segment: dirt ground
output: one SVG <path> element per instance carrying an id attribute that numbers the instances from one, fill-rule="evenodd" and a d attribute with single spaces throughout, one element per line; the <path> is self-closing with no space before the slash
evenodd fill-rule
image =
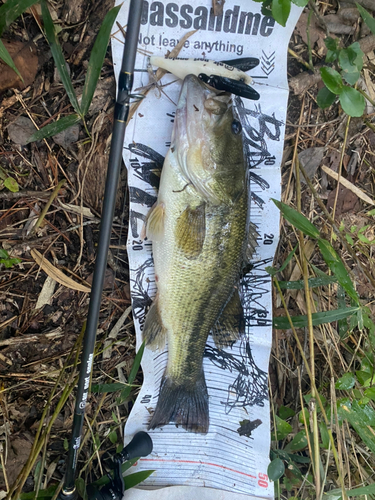
<path id="1" fill-rule="evenodd" d="M 74 349 L 88 311 L 88 292 L 92 277 L 113 119 L 115 88 L 110 47 L 107 54 L 93 102 L 87 116 L 87 126 L 92 136 L 91 142 L 80 123 L 53 138 L 28 144 L 25 139 L 39 128 L 73 111 L 54 65 L 51 51 L 40 29 L 40 9 L 37 4 L 5 30 L 2 38 L 24 76 L 24 85 L 4 64 L 0 65 L 0 248 L 7 251 L 10 257 L 21 260 L 6 267 L 0 263 L 0 452 L 1 458 L 0 489 L 4 491 L 14 483 L 28 457 L 37 435 L 47 431 L 35 464 L 23 485 L 23 492 L 34 491 L 37 482 L 42 489 L 62 480 L 74 405 L 74 392 L 64 393 L 64 389 L 73 384 L 77 371 Z M 285 147 L 282 169 L 283 201 L 295 206 L 297 193 L 291 161 L 298 155 L 321 199 L 338 224 L 353 230 L 357 262 L 337 243 L 337 248 L 356 278 L 358 294 L 373 308 L 374 288 L 361 271 L 361 263 L 375 281 L 373 250 L 356 239 L 358 229 L 369 224 L 364 235 L 373 240 L 373 219 L 366 213 L 372 208 L 350 187 L 339 187 L 331 172 L 337 172 L 343 150 L 343 177 L 374 200 L 375 135 L 373 122 L 375 111 L 369 103 L 362 118 L 351 119 L 346 131 L 347 117 L 337 103 L 326 110 L 318 109 L 316 97 L 322 82 L 301 61 L 309 62 L 307 31 L 309 13 L 305 10 L 291 39 L 288 68 L 291 90 L 288 108 Z M 94 364 L 93 383 L 126 382 L 135 356 L 135 336 L 130 312 L 103 357 L 104 339 L 130 304 L 128 261 L 125 248 L 128 222 L 126 172 L 123 168 L 120 184 L 98 330 L 97 356 Z M 76 94 L 81 94 L 91 48 L 105 15 L 112 6 L 112 1 L 61 0 L 50 5 L 52 17 L 61 30 L 60 39 Z M 324 40 L 327 30 L 345 46 L 357 40 L 366 40 L 364 50 L 366 57 L 363 83 L 369 96 L 375 99 L 375 40 L 361 24 L 353 2 L 341 3 L 334 1 L 318 6 L 319 18 L 312 16 L 309 31 L 313 67 L 323 64 L 326 51 Z M 104 474 L 97 459 L 89 460 L 93 452 L 92 442 L 103 442 L 102 451 L 122 442 L 122 429 L 132 404 L 132 397 L 117 405 L 118 393 L 90 396 L 85 427 L 87 438 L 80 456 L 80 466 L 88 462 L 87 477 L 91 481 Z M 270 373 L 273 403 L 297 408 L 299 389 L 308 390 L 308 377 L 297 378 L 297 369 L 302 362 L 290 331 L 276 330 L 274 336 Z M 337 332 L 331 331 L 326 339 L 316 339 L 316 369 L 321 387 L 327 374 L 327 356 L 331 355 L 338 376 L 342 374 L 346 350 L 338 345 Z M 328 239 L 331 233 L 324 215 L 315 202 L 306 183 L 301 183 L 301 209 Z M 282 222 L 281 239 L 274 266 L 280 267 L 298 240 L 291 227 Z M 290 315 L 306 314 L 302 293 L 290 290 L 287 296 Z M 295 263 L 285 267 L 282 280 L 301 280 L 301 271 Z M 20 189 L 12 193 L 3 182 L 8 176 L 16 181 Z M 46 256 L 51 266 L 48 274 L 38 264 L 40 255 Z M 310 248 L 311 263 L 322 267 L 322 258 Z M 274 314 L 284 315 L 280 300 L 274 295 Z M 61 284 L 61 274 L 70 280 L 69 288 Z M 40 217 L 49 199 L 51 204 L 46 216 Z M 330 298 L 323 294 L 315 300 L 329 302 Z M 58 405 L 63 397 L 67 402 L 60 411 Z M 87 424 L 92 418 L 96 422 L 92 428 Z M 305 332 L 301 330 L 301 341 L 305 343 Z M 64 183 L 56 194 L 56 188 L 63 179 Z M 308 85 L 301 75 L 309 75 Z M 141 374 L 135 383 L 141 384 Z"/>

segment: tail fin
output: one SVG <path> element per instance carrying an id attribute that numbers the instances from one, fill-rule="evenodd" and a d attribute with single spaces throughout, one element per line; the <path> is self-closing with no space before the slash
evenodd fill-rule
<path id="1" fill-rule="evenodd" d="M 167 376 L 163 377 L 161 384 L 158 402 L 154 413 L 148 427 L 149 430 L 173 422 L 189 431 L 199 433 L 208 433 L 209 419 L 208 394 L 203 369 L 197 382 L 191 385 L 185 384 L 180 384 Z"/>

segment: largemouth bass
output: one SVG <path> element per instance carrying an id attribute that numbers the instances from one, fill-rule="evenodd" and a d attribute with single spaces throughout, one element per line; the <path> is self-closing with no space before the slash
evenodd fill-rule
<path id="1" fill-rule="evenodd" d="M 207 336 L 211 333 L 217 346 L 221 348 L 232 344 L 241 334 L 243 313 L 237 287 L 246 254 L 254 252 L 256 233 L 251 229 L 249 242 L 248 178 L 243 149 L 242 127 L 233 112 L 231 96 L 208 87 L 195 76 L 189 74 L 184 81 L 177 106 L 171 145 L 163 165 L 157 202 L 147 218 L 146 235 L 152 241 L 157 295 L 146 317 L 143 334 L 145 342 L 152 348 L 163 348 L 166 338 L 168 343 L 168 362 L 161 384 L 157 406 L 149 425 L 149 430 L 173 422 L 190 431 L 207 433 L 209 425 L 208 395 L 202 363 Z"/>

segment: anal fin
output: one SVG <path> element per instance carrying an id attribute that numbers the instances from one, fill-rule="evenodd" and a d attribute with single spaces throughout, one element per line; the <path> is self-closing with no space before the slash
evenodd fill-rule
<path id="1" fill-rule="evenodd" d="M 219 348 L 231 346 L 237 340 L 238 340 L 245 331 L 245 326 L 244 321 L 243 310 L 238 290 L 236 288 L 235 291 L 223 310 L 219 318 L 211 331 L 215 344 Z"/>
<path id="2" fill-rule="evenodd" d="M 147 346 L 154 350 L 157 348 L 162 349 L 165 344 L 165 337 L 166 331 L 163 325 L 160 315 L 158 304 L 158 298 L 156 297 L 147 314 L 143 330 L 143 340 Z"/>

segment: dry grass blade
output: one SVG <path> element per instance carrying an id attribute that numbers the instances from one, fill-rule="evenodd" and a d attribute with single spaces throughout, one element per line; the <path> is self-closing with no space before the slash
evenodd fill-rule
<path id="1" fill-rule="evenodd" d="M 44 257 L 36 250 L 32 249 L 30 252 L 32 256 L 35 261 L 46 273 L 46 274 L 59 283 L 68 288 L 79 291 L 87 293 L 91 293 L 91 288 L 76 282 L 67 276 L 61 271 L 54 266 Z"/>

